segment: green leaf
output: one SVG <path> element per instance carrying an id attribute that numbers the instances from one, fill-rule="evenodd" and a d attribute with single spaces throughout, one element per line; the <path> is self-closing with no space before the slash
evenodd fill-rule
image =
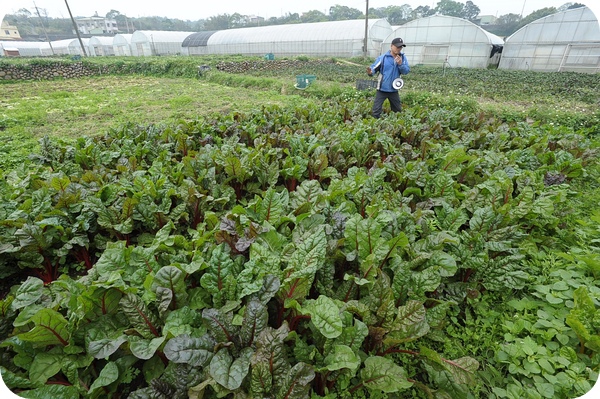
<path id="1" fill-rule="evenodd" d="M 254 340 L 258 337 L 259 333 L 267 326 L 269 317 L 266 305 L 264 305 L 256 299 L 253 299 L 247 304 L 239 334 L 242 341 L 242 346 L 250 346 L 254 344 Z"/>
<path id="2" fill-rule="evenodd" d="M 385 344 L 394 346 L 400 343 L 413 341 L 425 335 L 429 332 L 430 328 L 426 318 L 426 310 L 421 301 L 409 300 L 405 305 L 398 308 L 397 316 L 393 323 L 385 326 L 389 331 L 385 338 Z"/>
<path id="3" fill-rule="evenodd" d="M 361 373 L 361 379 L 364 386 L 371 390 L 377 390 L 389 393 L 399 392 L 410 388 L 413 384 L 407 380 L 406 373 L 403 368 L 387 358 L 376 356 L 372 356 L 367 358 L 364 362 L 365 366 Z"/>
<path id="4" fill-rule="evenodd" d="M 210 361 L 209 370 L 210 375 L 217 383 L 230 390 L 235 390 L 239 388 L 249 371 L 250 359 L 253 354 L 253 350 L 250 348 L 244 348 L 241 352 L 239 357 L 235 359 L 230 355 L 228 350 L 225 348 L 218 351 Z"/>
<path id="5" fill-rule="evenodd" d="M 304 314 L 309 314 L 311 317 L 311 321 L 322 335 L 330 339 L 335 338 L 341 335 L 343 326 L 339 308 L 335 302 L 330 298 L 321 294 L 316 300 L 307 300 L 304 304 L 302 310 Z"/>
<path id="6" fill-rule="evenodd" d="M 44 285 L 41 279 L 29 276 L 25 282 L 19 286 L 15 294 L 15 297 L 10 307 L 15 310 L 20 309 L 29 305 L 37 301 L 42 295 Z"/>
<path id="7" fill-rule="evenodd" d="M 120 346 L 127 341 L 127 336 L 121 334 L 115 337 L 109 337 L 105 335 L 105 332 L 98 329 L 92 329 L 88 334 L 89 340 L 87 346 L 88 353 L 94 357 L 99 359 L 106 358 L 116 352 Z"/>
<path id="8" fill-rule="evenodd" d="M 165 356 L 170 360 L 176 363 L 184 363 L 192 365 L 194 367 L 203 367 L 212 358 L 214 349 L 216 344 L 215 340 L 207 334 L 199 338 L 194 338 L 187 335 L 180 335 L 170 340 L 165 344 L 164 351 Z"/>
<path id="9" fill-rule="evenodd" d="M 45 384 L 48 379 L 57 374 L 61 370 L 63 355 L 59 354 L 41 352 L 36 355 L 29 370 L 29 376 L 32 382 L 39 384 Z"/>
<path id="10" fill-rule="evenodd" d="M 300 362 L 294 365 L 289 371 L 282 382 L 277 392 L 276 397 L 278 399 L 303 399 L 308 397 L 311 386 L 311 383 L 315 376 L 313 368 L 309 365 Z"/>
<path id="11" fill-rule="evenodd" d="M 187 303 L 188 295 L 186 291 L 187 287 L 184 280 L 186 275 L 178 268 L 173 266 L 166 266 L 159 269 L 154 278 L 152 285 L 152 290 L 156 291 L 157 287 L 163 287 L 172 292 L 173 301 L 171 304 L 171 309 L 176 309 L 185 306 Z"/>
<path id="12" fill-rule="evenodd" d="M 35 324 L 34 328 L 28 332 L 17 335 L 21 340 L 31 342 L 35 345 L 59 345 L 67 346 L 70 338 L 68 323 L 66 319 L 59 313 L 52 309 L 45 308 L 38 311 L 30 320 Z"/>
<path id="13" fill-rule="evenodd" d="M 89 389 L 88 394 L 91 395 L 94 391 L 98 389 L 109 385 L 118 380 L 119 374 L 119 370 L 117 364 L 114 362 L 108 362 L 100 372 L 97 379 L 95 379 Z"/>
<path id="14" fill-rule="evenodd" d="M 159 337 L 151 339 L 145 339 L 141 337 L 137 336 L 130 336 L 128 339 L 130 346 L 130 350 L 133 355 L 139 359 L 146 360 L 150 359 L 155 353 L 165 340 L 165 337 Z"/>
<path id="15" fill-rule="evenodd" d="M 155 314 L 151 312 L 141 298 L 133 294 L 128 294 L 119 301 L 123 311 L 132 325 L 143 337 L 147 338 L 160 337 L 158 319 Z"/>
<path id="16" fill-rule="evenodd" d="M 333 371 L 342 369 L 346 368 L 354 371 L 360 366 L 361 362 L 360 358 L 349 346 L 343 345 L 335 345 L 332 352 L 328 354 L 324 360 L 325 366 L 329 371 Z"/>

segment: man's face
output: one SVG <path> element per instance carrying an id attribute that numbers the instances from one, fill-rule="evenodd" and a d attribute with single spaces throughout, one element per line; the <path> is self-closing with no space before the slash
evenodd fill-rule
<path id="1" fill-rule="evenodd" d="M 399 55 L 402 50 L 402 46 L 400 47 L 394 46 L 396 45 L 391 45 L 391 52 L 393 56 Z"/>

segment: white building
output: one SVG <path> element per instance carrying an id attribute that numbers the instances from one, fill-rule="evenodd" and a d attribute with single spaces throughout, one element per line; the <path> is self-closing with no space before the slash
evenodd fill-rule
<path id="1" fill-rule="evenodd" d="M 507 38 L 500 63 L 499 68 L 505 69 L 543 71 L 549 72 L 572 71 L 592 73 L 600 73 L 600 28 L 598 20 L 589 7 L 582 7 L 553 14 L 539 19 L 528 24 Z"/>
<path id="2" fill-rule="evenodd" d="M 446 65 L 451 67 L 482 68 L 498 65 L 504 43 L 502 39 L 467 20 L 455 17 L 440 15 L 436 15 L 428 17 L 417 19 L 400 26 L 387 37 L 384 43 L 384 50 L 388 50 L 392 40 L 396 37 L 402 38 L 406 45 L 404 51 L 411 65 Z"/>
<path id="3" fill-rule="evenodd" d="M 89 35 L 116 34 L 119 33 L 117 21 L 113 19 L 109 19 L 102 17 L 96 16 L 84 18 L 77 18 L 75 19 L 78 29 L 82 34 Z"/>

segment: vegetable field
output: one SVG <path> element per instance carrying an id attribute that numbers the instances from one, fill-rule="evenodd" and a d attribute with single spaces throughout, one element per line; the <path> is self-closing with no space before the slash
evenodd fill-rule
<path id="1" fill-rule="evenodd" d="M 299 93 L 289 86 L 299 69 L 225 71 L 215 68 L 205 76 L 188 78 L 218 92 L 229 86 L 281 96 L 281 104 L 265 103 L 226 112 L 185 115 L 167 123 L 126 123 L 86 135 L 41 137 L 31 156 L 1 172 L 0 191 L 0 351 L 2 379 L 12 391 L 25 398 L 425 398 L 575 398 L 588 392 L 597 380 L 600 361 L 600 256 L 599 165 L 600 102 L 597 76 L 503 73 L 499 71 L 446 71 L 416 67 L 405 79 L 404 111 L 375 120 L 369 116 L 373 92 L 354 90 L 353 81 L 364 78 L 352 65 L 320 65 L 315 83 Z"/>

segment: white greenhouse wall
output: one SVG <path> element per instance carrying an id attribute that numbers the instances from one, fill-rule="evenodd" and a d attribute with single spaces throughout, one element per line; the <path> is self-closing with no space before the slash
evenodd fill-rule
<path id="1" fill-rule="evenodd" d="M 90 39 L 88 38 L 82 38 L 80 44 L 79 39 L 73 39 L 70 43 L 69 42 L 67 47 L 69 56 L 70 55 L 76 55 L 83 56 L 88 55 L 89 57 L 89 43 Z M 82 50 L 81 43 L 83 43 L 83 48 Z M 85 55 L 84 52 L 84 48 L 85 50 Z"/>
<path id="2" fill-rule="evenodd" d="M 110 56 L 115 55 L 114 49 L 113 47 L 114 37 L 102 36 L 94 36 L 89 39 L 88 46 L 88 56 Z"/>
<path id="3" fill-rule="evenodd" d="M 313 23 L 281 25 L 235 29 L 219 31 L 211 35 L 205 46 L 189 47 L 186 53 L 190 55 L 213 54 L 228 54 L 261 55 L 272 53 L 275 57 L 304 55 L 309 56 L 350 57 L 360 56 L 364 54 L 365 20 L 348 20 Z M 391 31 L 391 27 L 387 21 L 382 19 L 374 19 L 368 21 L 367 37 L 368 55 L 373 57 L 379 54 L 382 42 Z"/>
<path id="4" fill-rule="evenodd" d="M 175 55 L 182 54 L 182 43 L 185 38 L 195 32 L 167 31 L 135 31 L 131 38 L 131 45 L 132 55 L 139 56 L 168 55 Z"/>
<path id="5" fill-rule="evenodd" d="M 440 15 L 436 15 L 411 21 L 399 27 L 388 36 L 384 42 L 384 51 L 388 50 L 392 40 L 396 37 L 402 38 L 406 45 L 404 50 L 410 65 L 446 65 L 452 67 L 479 68 L 486 68 L 490 66 L 498 65 L 500 57 L 498 53 L 491 57 L 493 46 L 503 46 L 504 42 L 501 38 L 488 32 L 469 21 L 459 18 Z"/>
<path id="6" fill-rule="evenodd" d="M 49 52 L 49 42 L 38 42 L 16 41 L 0 41 L 0 46 L 2 50 L 0 54 L 3 53 L 3 49 L 6 48 L 14 49 L 14 48 L 18 49 L 20 56 L 41 56 L 46 55 L 45 52 Z"/>
<path id="7" fill-rule="evenodd" d="M 116 56 L 132 56 L 131 41 L 132 34 L 118 34 L 113 37 L 113 51 Z"/>
<path id="8" fill-rule="evenodd" d="M 561 12 L 536 20 L 525 26 L 507 38 L 499 68 L 505 69 L 543 71 L 548 72 L 571 71 L 594 73 L 600 72 L 600 26 L 596 17 L 588 7 L 582 7 Z"/>

